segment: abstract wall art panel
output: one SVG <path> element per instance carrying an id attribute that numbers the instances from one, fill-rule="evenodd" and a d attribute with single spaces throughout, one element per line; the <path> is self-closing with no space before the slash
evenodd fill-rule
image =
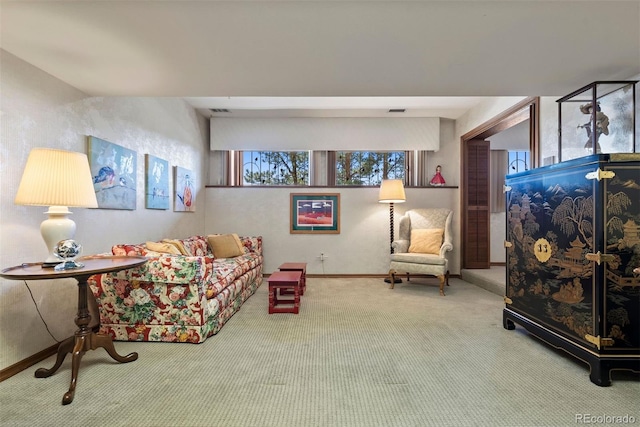
<path id="1" fill-rule="evenodd" d="M 169 199 L 170 195 L 169 178 L 169 166 L 168 161 L 159 158 L 149 154 L 145 154 L 145 204 L 147 209 L 169 209 Z"/>
<path id="2" fill-rule="evenodd" d="M 195 212 L 196 190 L 196 177 L 192 171 L 183 167 L 175 166 L 174 169 L 174 211 L 181 212 Z"/>
<path id="3" fill-rule="evenodd" d="M 92 136 L 88 136 L 88 148 L 91 172 L 99 208 L 132 210 L 136 210 L 136 196 L 137 186 L 136 182 L 137 160 L 137 152 Z"/>

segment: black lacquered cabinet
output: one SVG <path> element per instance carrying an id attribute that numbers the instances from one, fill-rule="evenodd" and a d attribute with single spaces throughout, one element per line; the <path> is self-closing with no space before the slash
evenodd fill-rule
<path id="1" fill-rule="evenodd" d="M 597 154 L 506 176 L 506 289 L 502 323 L 506 329 L 514 329 L 516 323 L 554 347 L 560 348 L 589 364 L 591 382 L 601 386 L 611 385 L 610 371 L 617 369 L 640 371 L 640 277 L 632 271 L 640 265 L 640 154 Z"/>

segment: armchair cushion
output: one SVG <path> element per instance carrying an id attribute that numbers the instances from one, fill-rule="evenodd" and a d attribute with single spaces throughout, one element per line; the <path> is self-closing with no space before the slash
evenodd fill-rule
<path id="1" fill-rule="evenodd" d="M 397 253 L 391 255 L 391 259 L 392 263 L 398 263 L 421 264 L 442 266 L 446 266 L 447 262 L 446 258 L 441 257 L 437 254 L 411 253 Z"/>
<path id="2" fill-rule="evenodd" d="M 411 232 L 409 253 L 415 253 L 439 255 L 443 239 L 444 229 L 438 228 L 433 229 L 412 229 Z"/>

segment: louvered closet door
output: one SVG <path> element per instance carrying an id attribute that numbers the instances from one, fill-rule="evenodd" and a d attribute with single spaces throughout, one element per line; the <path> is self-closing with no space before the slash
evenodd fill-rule
<path id="1" fill-rule="evenodd" d="M 490 145 L 488 141 L 482 140 L 469 140 L 465 148 L 465 185 L 466 189 L 464 198 L 465 220 L 464 253 L 464 268 L 490 268 L 490 236 L 489 232 L 490 218 L 489 204 L 490 200 L 489 172 L 490 158 Z"/>

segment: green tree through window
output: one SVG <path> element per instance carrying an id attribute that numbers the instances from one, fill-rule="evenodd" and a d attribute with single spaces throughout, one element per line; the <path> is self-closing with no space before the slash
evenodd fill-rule
<path id="1" fill-rule="evenodd" d="M 357 152 L 341 151 L 336 153 L 336 185 L 348 185 L 375 186 L 379 185 L 383 179 L 404 179 L 405 175 L 405 152 Z"/>
<path id="2" fill-rule="evenodd" d="M 243 180 L 243 185 L 266 185 L 270 186 L 285 185 L 309 185 L 309 152 L 305 151 L 244 151 L 242 156 L 243 160 L 242 170 Z"/>

